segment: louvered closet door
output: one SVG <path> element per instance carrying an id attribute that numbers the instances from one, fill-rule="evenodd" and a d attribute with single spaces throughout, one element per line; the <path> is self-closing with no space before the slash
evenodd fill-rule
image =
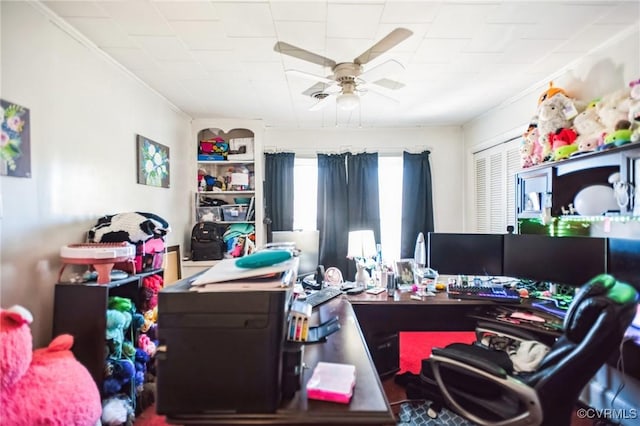
<path id="1" fill-rule="evenodd" d="M 476 232 L 483 233 L 505 233 L 507 225 L 515 225 L 515 173 L 520 169 L 520 159 L 519 154 L 520 138 L 501 144 L 474 154 L 475 180 L 475 190 Z"/>

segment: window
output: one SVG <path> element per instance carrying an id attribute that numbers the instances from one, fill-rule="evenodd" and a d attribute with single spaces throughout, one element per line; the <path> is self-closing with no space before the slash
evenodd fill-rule
<path id="1" fill-rule="evenodd" d="M 402 199 L 402 190 L 403 162 L 401 156 L 378 156 L 378 171 L 380 202 L 380 223 L 382 255 L 384 263 L 389 263 L 400 258 L 401 219 Z"/>
<path id="2" fill-rule="evenodd" d="M 293 229 L 310 230 L 317 230 L 317 179 L 318 175 L 316 158 L 300 158 L 296 157 L 294 161 L 294 216 Z"/>
<path id="3" fill-rule="evenodd" d="M 520 168 L 520 137 L 474 154 L 475 198 L 475 208 L 476 214 L 475 231 L 482 233 L 505 233 L 508 225 L 515 226 L 515 174 Z"/>
<path id="4" fill-rule="evenodd" d="M 401 213 L 402 201 L 402 156 L 378 156 L 378 169 L 380 202 L 381 234 L 381 243 L 383 259 L 386 263 L 399 259 L 400 248 Z M 296 157 L 294 164 L 294 229 L 313 230 L 317 229 L 317 158 L 300 158 Z"/>

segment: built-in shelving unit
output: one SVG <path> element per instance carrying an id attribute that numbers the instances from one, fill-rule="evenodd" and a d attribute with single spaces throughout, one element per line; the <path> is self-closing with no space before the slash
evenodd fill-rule
<path id="1" fill-rule="evenodd" d="M 193 190 L 193 219 L 192 226 L 201 221 L 209 221 L 217 223 L 225 230 L 234 225 L 246 225 L 245 230 L 254 230 L 255 244 L 258 248 L 264 244 L 266 237 L 263 221 L 264 217 L 263 184 L 264 174 L 262 141 L 263 123 L 257 120 L 200 119 L 192 121 L 193 144 L 196 169 Z"/>

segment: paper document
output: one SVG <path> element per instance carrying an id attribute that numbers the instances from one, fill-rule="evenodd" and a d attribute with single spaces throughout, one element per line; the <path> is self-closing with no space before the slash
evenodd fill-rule
<path id="1" fill-rule="evenodd" d="M 291 260 L 264 267 L 250 269 L 237 267 L 235 263 L 237 259 L 223 259 L 203 273 L 190 284 L 196 286 L 215 283 L 228 283 L 237 280 L 243 280 L 265 276 L 272 274 L 278 274 L 290 269 L 295 268 L 295 263 Z M 264 283 L 257 283 L 255 284 L 264 286 Z"/>

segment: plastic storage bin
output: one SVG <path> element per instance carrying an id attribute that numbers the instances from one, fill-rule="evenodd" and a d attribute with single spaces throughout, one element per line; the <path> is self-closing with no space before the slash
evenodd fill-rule
<path id="1" fill-rule="evenodd" d="M 228 205 L 222 206 L 223 220 L 226 221 L 237 222 L 246 221 L 248 206 L 246 205 L 233 204 L 235 205 Z"/>

